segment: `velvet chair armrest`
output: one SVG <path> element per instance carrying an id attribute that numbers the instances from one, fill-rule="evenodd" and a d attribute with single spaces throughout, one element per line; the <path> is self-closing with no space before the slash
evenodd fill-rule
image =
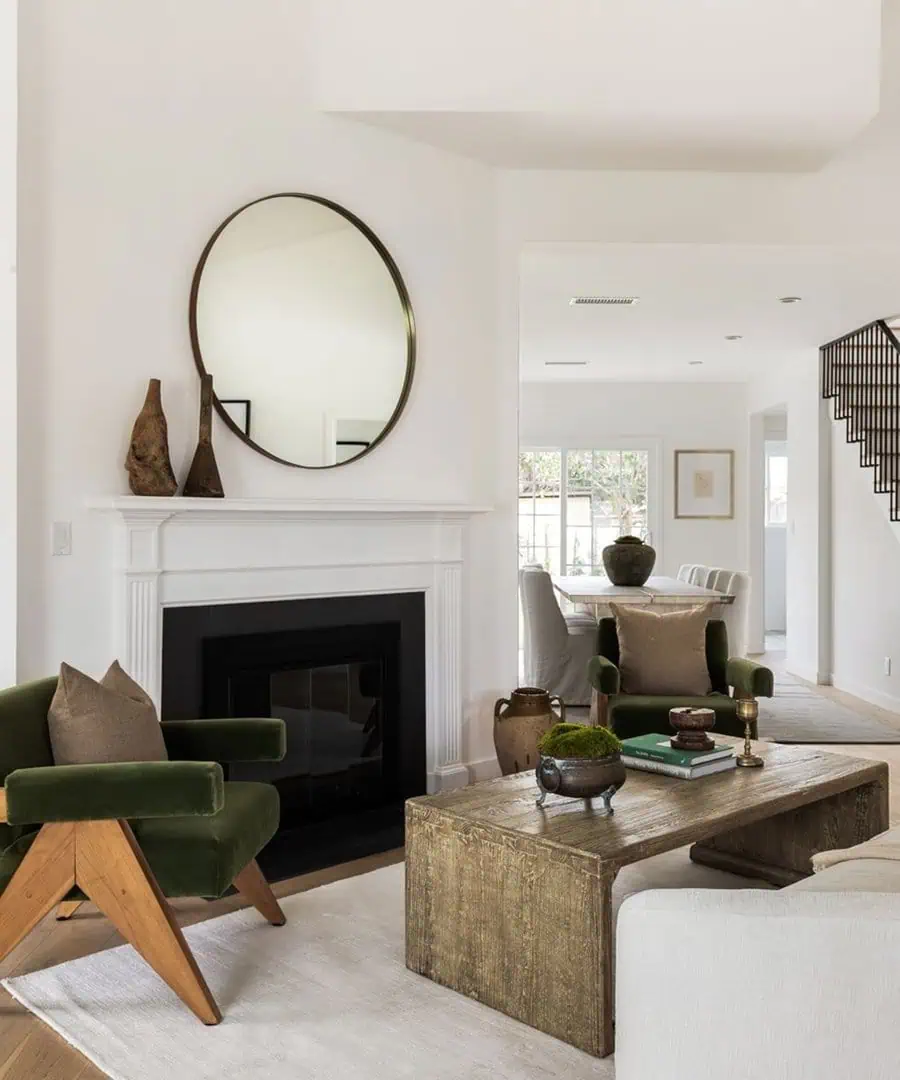
<path id="1" fill-rule="evenodd" d="M 212 816 L 224 807 L 224 778 L 221 766 L 214 762 L 154 761 L 50 766 L 20 769 L 8 774 L 5 781 L 7 820 L 13 825 L 65 821 L 196 816 Z"/>
<path id="2" fill-rule="evenodd" d="M 594 689 L 599 693 L 605 695 L 613 695 L 618 693 L 620 688 L 620 675 L 617 666 L 604 656 L 596 655 L 589 661 L 588 670 L 588 677 Z"/>
<path id="3" fill-rule="evenodd" d="M 276 718 L 225 718 L 169 721 L 162 722 L 161 726 L 167 750 L 171 760 L 233 762 L 281 761 L 286 753 L 286 730 L 284 721 Z"/>
<path id="4" fill-rule="evenodd" d="M 734 688 L 736 696 L 753 697 L 772 697 L 774 692 L 774 679 L 772 671 L 766 667 L 744 658 L 731 658 L 727 660 L 726 671 L 726 681 L 729 686 Z"/>

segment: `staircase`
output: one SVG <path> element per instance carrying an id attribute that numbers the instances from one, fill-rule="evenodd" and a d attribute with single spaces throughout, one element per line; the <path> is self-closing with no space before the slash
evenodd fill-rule
<path id="1" fill-rule="evenodd" d="M 874 492 L 889 496 L 888 512 L 891 521 L 900 522 L 900 340 L 884 320 L 878 320 L 821 347 L 823 397 L 833 400 L 834 419 L 846 421 L 847 441 L 860 445 L 860 465 L 873 469 Z"/>

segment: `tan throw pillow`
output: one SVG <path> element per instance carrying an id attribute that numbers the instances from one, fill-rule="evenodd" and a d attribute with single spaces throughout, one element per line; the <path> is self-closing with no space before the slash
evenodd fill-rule
<path id="1" fill-rule="evenodd" d="M 679 696 L 695 696 L 709 694 L 712 688 L 706 657 L 706 627 L 709 617 L 709 605 L 661 614 L 647 608 L 611 603 L 610 608 L 615 617 L 620 657 L 621 692 L 632 694 Z"/>
<path id="2" fill-rule="evenodd" d="M 99 683 L 66 663 L 61 665 L 58 683 L 48 714 L 48 725 L 54 760 L 56 765 L 167 760 L 168 756 L 154 705 L 149 696 L 115 661 Z"/>

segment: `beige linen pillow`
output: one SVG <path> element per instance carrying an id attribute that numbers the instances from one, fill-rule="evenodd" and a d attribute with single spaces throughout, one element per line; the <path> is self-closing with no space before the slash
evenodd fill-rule
<path id="1" fill-rule="evenodd" d="M 709 605 L 662 614 L 641 607 L 611 603 L 610 608 L 615 617 L 620 657 L 621 692 L 630 694 L 696 696 L 709 694 L 712 690 L 706 657 L 706 627 L 709 617 Z"/>
<path id="2" fill-rule="evenodd" d="M 143 689 L 114 661 L 99 683 L 68 664 L 61 664 L 58 685 L 49 709 L 48 726 L 54 761 L 56 765 L 167 760 L 168 756 L 153 702 Z"/>

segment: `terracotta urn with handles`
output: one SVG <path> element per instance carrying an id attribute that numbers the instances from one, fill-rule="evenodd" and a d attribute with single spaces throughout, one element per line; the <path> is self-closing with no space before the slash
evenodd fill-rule
<path id="1" fill-rule="evenodd" d="M 509 698 L 497 699 L 494 709 L 494 742 L 498 760 L 503 776 L 535 768 L 540 758 L 537 746 L 539 739 L 555 724 L 565 720 L 565 706 L 561 698 L 542 689 L 533 687 L 521 687 L 512 691 Z M 558 713 L 553 708 L 554 702 L 558 707 Z"/>

